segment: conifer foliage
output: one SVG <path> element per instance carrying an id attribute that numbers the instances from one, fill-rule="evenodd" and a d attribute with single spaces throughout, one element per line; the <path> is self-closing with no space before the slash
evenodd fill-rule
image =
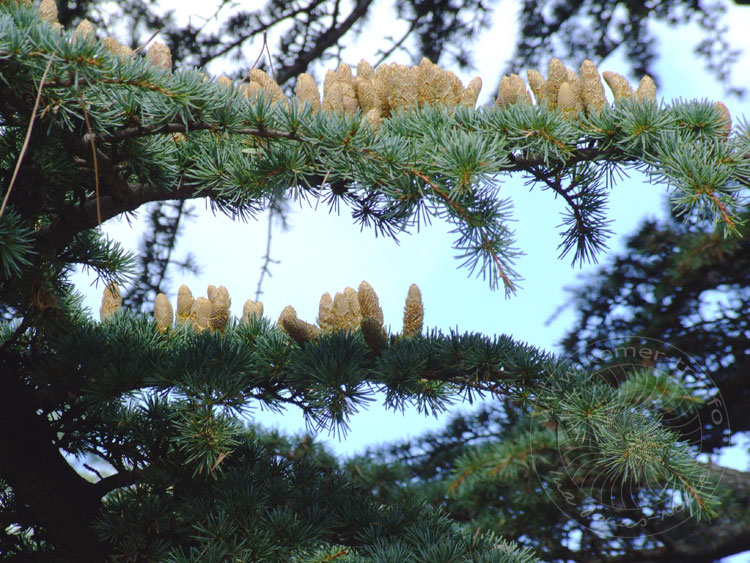
<path id="1" fill-rule="evenodd" d="M 514 478 L 533 465 L 543 475 L 556 469 L 551 450 L 575 451 L 586 457 L 585 467 L 607 476 L 592 486 L 628 488 L 631 503 L 666 492 L 697 519 L 713 516 L 718 505 L 717 483 L 694 458 L 695 452 L 662 422 L 659 410 L 633 393 L 622 392 L 584 370 L 507 337 L 426 331 L 418 287 L 409 288 L 401 334 L 387 334 L 372 286 L 322 300 L 317 327 L 286 310 L 273 324 L 257 303 L 247 302 L 242 322 L 228 317 L 229 295 L 220 286 L 197 298 L 181 289 L 175 309 L 164 296 L 156 296 L 155 318 L 122 308 L 118 286 L 132 275 L 134 258 L 96 229 L 102 222 L 151 202 L 208 198 L 215 209 L 240 220 L 264 209 L 280 193 L 350 207 L 354 222 L 392 237 L 432 216 L 452 223 L 461 264 L 511 294 L 517 280 L 509 200 L 500 198 L 501 181 L 515 173 L 566 201 L 561 248 L 581 261 L 600 251 L 606 239 L 606 188 L 619 170 L 640 169 L 679 194 L 676 202 L 686 215 L 714 218 L 730 234 L 737 229 L 736 192 L 748 185 L 750 142 L 746 125 L 732 129 L 724 106 L 706 101 L 659 103 L 647 78 L 634 93 L 623 77 L 604 73 L 616 99 L 605 104 L 597 71 L 589 61 L 578 74 L 553 59 L 546 77 L 530 72 L 531 97 L 518 74 L 502 80 L 496 105 L 475 109 L 479 80 L 465 87 L 427 59 L 415 67 L 341 67 L 330 76 L 317 107 L 309 78 L 300 77 L 297 98 L 287 98 L 266 73 L 251 73 L 249 83 L 212 79 L 194 70 L 172 72 L 169 51 L 155 44 L 144 57 L 97 38 L 89 23 L 72 32 L 59 29 L 47 2 L 42 10 L 8 0 L 0 4 L 0 174 L 3 200 L 0 212 L 0 512 L 4 526 L 0 550 L 8 558 L 54 557 L 95 562 L 111 557 L 128 560 L 534 561 L 534 554 L 496 536 L 493 527 L 457 517 L 422 491 L 398 481 L 385 496 L 348 468 L 304 440 L 293 444 L 241 424 L 252 408 L 300 407 L 315 428 L 345 431 L 349 417 L 381 391 L 394 411 L 410 403 L 427 413 L 440 412 L 459 397 L 512 400 L 528 410 L 529 429 L 486 456 L 481 451 L 458 466 L 447 494 L 501 475 Z M 108 282 L 99 322 L 86 315 L 68 277 L 76 264 L 92 269 Z M 545 495 L 537 486 L 528 495 Z"/>

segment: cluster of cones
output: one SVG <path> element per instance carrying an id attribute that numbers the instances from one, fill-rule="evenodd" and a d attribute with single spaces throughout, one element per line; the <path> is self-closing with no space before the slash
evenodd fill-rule
<path id="1" fill-rule="evenodd" d="M 559 109 L 566 115 L 584 111 L 589 114 L 598 113 L 607 102 L 601 76 L 595 64 L 587 59 L 582 63 L 578 75 L 573 69 L 567 68 L 559 59 L 551 58 L 546 79 L 536 70 L 532 69 L 527 71 L 528 82 L 537 104 L 546 103 L 550 109 Z M 606 70 L 602 75 L 610 89 L 615 101 L 632 98 L 656 100 L 656 85 L 649 75 L 643 76 L 635 92 L 623 75 Z M 522 78 L 515 73 L 501 79 L 496 105 L 501 106 L 517 103 L 532 103 L 531 97 Z"/>
<path id="2" fill-rule="evenodd" d="M 309 74 L 303 74 L 298 78 L 296 93 L 299 101 L 311 103 L 314 110 L 342 111 L 346 114 L 354 114 L 358 109 L 373 123 L 401 108 L 442 105 L 447 106 L 463 105 L 474 107 L 482 87 L 481 77 L 474 77 L 465 88 L 457 75 L 423 58 L 419 65 L 410 67 L 393 63 L 382 65 L 375 69 L 364 59 L 358 63 L 356 77 L 347 63 L 342 63 L 336 71 L 328 70 L 324 81 L 322 103 L 317 85 Z M 607 103 L 601 77 L 594 63 L 587 60 L 581 65 L 580 76 L 556 58 L 550 61 L 546 80 L 537 70 L 529 70 L 527 74 L 533 98 L 522 78 L 516 74 L 502 77 L 495 104 L 500 107 L 518 103 L 546 103 L 550 109 L 558 108 L 566 114 L 576 113 L 580 111 L 597 112 Z M 623 76 L 612 72 L 603 72 L 603 78 L 610 88 L 615 100 L 632 97 L 656 100 L 655 82 L 648 76 L 644 76 L 635 92 Z M 265 75 L 251 91 L 258 91 L 271 78 Z M 273 97 L 277 100 L 281 89 L 274 82 Z"/>
<path id="3" fill-rule="evenodd" d="M 481 77 L 474 77 L 466 87 L 455 74 L 423 58 L 419 65 L 410 67 L 394 63 L 381 65 L 375 69 L 364 59 L 357 66 L 355 75 L 350 66 L 342 62 L 336 70 L 328 70 L 324 79 L 322 99 L 318 86 L 311 75 L 304 73 L 298 77 L 296 92 L 298 103 L 310 103 L 314 111 L 337 111 L 351 116 L 359 110 L 370 123 L 377 126 L 381 118 L 387 118 L 399 109 L 411 107 L 463 105 L 474 108 L 482 87 Z M 643 77 L 635 90 L 622 75 L 607 70 L 601 75 L 592 61 L 586 59 L 581 66 L 579 74 L 568 68 L 557 58 L 550 61 L 546 78 L 536 70 L 529 70 L 527 74 L 530 91 L 522 78 L 517 73 L 502 77 L 495 103 L 498 108 L 517 103 L 540 104 L 544 103 L 551 109 L 559 109 L 565 116 L 576 116 L 579 112 L 598 113 L 607 102 L 602 77 L 611 90 L 614 101 L 629 98 L 656 100 L 656 85 L 649 75 Z M 250 83 L 244 88 L 248 98 L 261 92 L 274 101 L 286 100 L 279 85 L 263 70 L 253 69 L 249 74 Z M 217 81 L 228 87 L 232 82 L 224 76 Z"/>
<path id="4" fill-rule="evenodd" d="M 380 65 L 375 69 L 364 59 L 358 63 L 355 74 L 349 65 L 342 62 L 336 70 L 328 70 L 324 79 L 322 97 L 318 86 L 310 73 L 299 74 L 295 92 L 299 104 L 309 103 L 315 111 L 333 111 L 351 115 L 359 111 L 372 126 L 377 128 L 381 119 L 389 117 L 397 110 L 410 107 L 463 105 L 474 108 L 482 87 L 481 77 L 475 77 L 465 86 L 455 74 L 423 58 L 419 64 L 411 67 L 394 63 Z M 596 114 L 607 104 L 603 82 L 607 84 L 615 102 L 629 98 L 656 100 L 655 82 L 646 74 L 634 90 L 623 75 L 608 71 L 600 74 L 592 60 L 585 60 L 577 73 L 553 57 L 549 63 L 546 79 L 538 70 L 527 70 L 528 86 L 517 73 L 502 77 L 495 103 L 499 107 L 520 103 L 545 104 L 551 109 L 558 109 L 565 115 L 575 117 L 581 113 Z M 262 69 L 251 69 L 242 88 L 248 99 L 261 94 L 276 102 L 289 103 L 278 83 Z M 169 47 L 155 41 L 146 52 L 146 59 L 157 67 L 172 69 L 172 58 Z M 56 0 L 42 0 L 39 8 L 41 17 L 60 30 Z M 111 36 L 101 40 L 108 50 L 123 58 L 132 58 L 137 54 Z M 95 31 L 89 20 L 83 20 L 75 29 L 75 36 L 95 36 Z M 726 132 L 732 127 L 729 112 L 724 103 L 716 102 L 716 107 L 727 121 Z M 233 83 L 228 77 L 217 77 L 217 84 L 228 87 Z"/>
<path id="5" fill-rule="evenodd" d="M 387 334 L 384 327 L 383 312 L 376 293 L 370 284 L 363 280 L 356 291 L 350 287 L 332 297 L 327 291 L 320 299 L 317 325 L 308 323 L 298 318 L 295 309 L 290 305 L 283 309 L 276 324 L 299 344 L 316 339 L 322 333 L 337 330 L 351 331 L 360 330 L 371 348 L 380 349 L 386 344 Z M 154 318 L 157 330 L 162 333 L 176 326 L 189 324 L 198 332 L 206 330 L 224 332 L 228 324 L 231 299 L 225 286 L 208 285 L 207 296 L 194 298 L 190 289 L 183 284 L 178 290 L 176 319 L 172 305 L 164 293 L 157 294 L 154 305 Z M 409 287 L 404 309 L 402 336 L 410 337 L 422 333 L 424 311 L 420 290 L 415 283 Z M 102 322 L 109 319 L 122 307 L 122 298 L 118 285 L 114 282 L 107 285 L 103 294 L 100 315 Z M 242 322 L 248 324 L 255 318 L 260 319 L 263 315 L 263 303 L 247 300 L 243 306 Z"/>
<path id="6" fill-rule="evenodd" d="M 355 75 L 347 63 L 341 63 L 336 71 L 328 70 L 324 79 L 322 100 L 317 86 L 311 75 L 305 73 L 300 75 L 297 82 L 296 92 L 299 102 L 312 104 L 313 110 L 338 111 L 351 116 L 359 109 L 367 120 L 374 123 L 400 109 L 416 106 L 433 105 L 453 106 L 458 104 L 474 107 L 482 87 L 481 78 L 476 77 L 465 87 L 456 75 L 423 58 L 419 65 L 411 67 L 394 63 L 380 65 L 375 70 L 366 60 L 361 60 L 357 66 Z"/>
<path id="7" fill-rule="evenodd" d="M 172 58 L 170 49 L 164 44 L 155 41 L 149 48 L 145 55 L 147 60 L 152 64 L 158 67 L 168 69 L 172 69 Z M 49 23 L 55 30 L 62 30 L 62 26 L 58 20 L 58 9 L 55 0 L 42 0 L 39 7 L 40 17 Z M 136 55 L 135 51 L 129 47 L 121 44 L 113 37 L 106 37 L 102 41 L 105 47 L 110 51 L 123 59 L 132 58 Z M 79 23 L 74 32 L 74 37 L 95 37 L 95 30 L 93 25 L 88 19 L 84 19 Z"/>
<path id="8" fill-rule="evenodd" d="M 154 304 L 154 319 L 158 331 L 163 332 L 174 327 L 176 321 L 177 326 L 187 324 L 192 325 L 197 333 L 207 330 L 224 332 L 228 324 L 231 301 L 228 291 L 224 286 L 217 287 L 213 285 L 208 285 L 207 296 L 194 298 L 190 289 L 183 284 L 178 290 L 176 319 L 172 305 L 164 293 L 159 293 L 156 297 Z M 100 319 L 104 321 L 109 319 L 122 307 L 122 298 L 118 285 L 114 282 L 107 285 L 104 291 L 100 311 Z M 249 301 L 244 306 L 243 322 L 248 322 L 253 315 L 262 316 L 262 304 Z"/>
<path id="9" fill-rule="evenodd" d="M 387 334 L 384 327 L 384 316 L 376 293 L 368 282 L 362 280 L 357 291 L 348 286 L 343 292 L 339 292 L 333 297 L 327 292 L 322 295 L 320 300 L 317 324 L 312 324 L 298 318 L 295 309 L 290 305 L 283 309 L 276 324 L 300 344 L 315 339 L 322 333 L 338 330 L 351 331 L 360 330 L 372 350 L 380 350 L 387 343 Z M 409 287 L 404 309 L 402 335 L 407 338 L 422 333 L 424 313 L 421 292 L 415 283 Z"/>

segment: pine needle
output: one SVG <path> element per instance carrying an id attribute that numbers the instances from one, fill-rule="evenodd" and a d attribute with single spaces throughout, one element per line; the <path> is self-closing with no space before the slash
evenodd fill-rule
<path id="1" fill-rule="evenodd" d="M 98 225 L 101 226 L 102 222 L 100 199 L 99 181 L 98 162 L 93 131 L 91 127 L 85 104 L 84 95 L 82 92 L 80 100 L 91 144 L 95 178 L 95 196 Z"/>

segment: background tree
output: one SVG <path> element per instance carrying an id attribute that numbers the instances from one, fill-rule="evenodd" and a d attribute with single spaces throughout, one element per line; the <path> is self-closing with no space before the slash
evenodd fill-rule
<path id="1" fill-rule="evenodd" d="M 658 382 L 658 375 L 682 373 L 682 381 L 695 403 L 686 408 L 663 398 L 675 396 L 675 388 L 639 387 L 655 401 L 663 400 L 664 423 L 703 453 L 707 463 L 718 451 L 748 431 L 747 357 L 750 353 L 748 318 L 748 234 L 746 210 L 740 219 L 742 237 L 726 237 L 722 228 L 696 217 L 684 222 L 674 216 L 662 221 L 647 221 L 627 240 L 626 249 L 610 259 L 581 286 L 569 289 L 571 298 L 566 306 L 577 312 L 577 321 L 563 341 L 563 355 L 620 389 L 635 370 Z M 509 537 L 524 537 L 524 543 L 535 548 L 544 561 L 684 561 L 709 562 L 750 550 L 750 473 L 709 465 L 725 485 L 720 516 L 711 522 L 695 523 L 676 515 L 654 519 L 644 510 L 633 521 L 643 520 L 645 525 L 627 529 L 617 517 L 624 508 L 614 503 L 589 513 L 590 499 L 603 499 L 607 488 L 575 486 L 567 490 L 587 493 L 562 498 L 553 494 L 560 484 L 569 485 L 565 456 L 550 455 L 559 465 L 544 476 L 523 458 L 530 450 L 522 439 L 534 425 L 529 406 L 515 400 L 488 403 L 474 413 L 455 417 L 445 429 L 383 447 L 371 449 L 347 462 L 350 470 L 385 502 L 404 487 L 411 487 L 459 521 Z M 612 355 L 615 347 L 633 347 L 633 355 Z"/>
<path id="2" fill-rule="evenodd" d="M 688 352 L 694 361 L 705 368 L 721 393 L 732 421 L 732 433 L 750 430 L 746 407 L 749 391 L 744 380 L 747 345 L 746 305 L 748 298 L 748 283 L 744 265 L 748 255 L 747 228 L 743 227 L 743 238 L 725 238 L 712 225 L 699 222 L 688 226 L 673 219 L 662 222 L 647 221 L 627 240 L 627 252 L 616 257 L 575 292 L 574 305 L 579 313 L 577 324 L 568 334 L 563 343 L 565 351 L 576 362 L 588 363 L 597 357 L 597 343 L 608 339 L 636 335 L 661 341 Z M 727 444 L 727 436 L 711 425 L 702 427 L 702 444 L 707 454 Z M 695 421 L 677 419 L 673 422 L 678 431 L 688 434 L 696 432 Z M 710 420 L 710 406 L 703 405 L 700 420 Z"/>
<path id="3" fill-rule="evenodd" d="M 145 60 L 122 60 L 82 31 L 61 37 L 29 8 L 4 4 L 0 32 L 3 151 L 0 162 L 5 193 L 1 248 L 3 326 L 0 470 L 3 480 L 4 555 L 22 558 L 62 557 L 97 560 L 108 553 L 131 559 L 307 559 L 530 560 L 478 528 L 429 506 L 425 493 L 409 486 L 380 497 L 305 441 L 292 446 L 238 426 L 238 415 L 248 404 L 297 405 L 319 428 L 339 428 L 378 389 L 395 410 L 412 401 L 425 410 L 442 410 L 452 396 L 490 394 L 533 407 L 527 428 L 458 465 L 449 491 L 485 491 L 475 485 L 508 465 L 530 499 L 516 498 L 516 514 L 537 517 L 530 497 L 546 498 L 529 477 L 529 446 L 537 452 L 533 469 L 550 479 L 559 463 L 551 454 L 579 452 L 607 477 L 604 482 L 580 472 L 569 476 L 602 493 L 626 485 L 632 494 L 611 499 L 632 520 L 630 501 L 648 499 L 661 516 L 676 493 L 695 515 L 711 515 L 716 499 L 713 482 L 685 444 L 662 423 L 662 404 L 637 392 L 644 376 L 634 371 L 619 387 L 509 338 L 422 332 L 417 288 L 410 290 L 403 332 L 385 335 L 375 307 L 352 326 L 336 304 L 315 328 L 287 311 L 276 326 L 249 314 L 243 323 L 228 322 L 225 297 L 215 289 L 208 319 L 196 314 L 187 327 L 118 310 L 116 289 L 110 285 L 100 324 L 85 317 L 68 280 L 73 264 L 83 264 L 109 279 L 124 279 L 133 260 L 94 229 L 101 221 L 154 200 L 210 197 L 215 207 L 240 216 L 261 209 L 287 188 L 301 197 L 318 191 L 332 204 L 348 202 L 360 223 L 394 234 L 426 215 L 451 220 L 468 264 L 487 274 L 491 283 L 513 288 L 511 236 L 496 189 L 497 179 L 512 172 L 529 174 L 569 202 L 572 219 L 562 244 L 581 258 L 601 249 L 603 182 L 613 167 L 645 166 L 655 178 L 679 185 L 691 199 L 733 230 L 734 189 L 746 180 L 747 131 L 728 137 L 727 116 L 711 103 L 679 103 L 659 109 L 647 96 L 573 114 L 520 102 L 481 111 L 450 105 L 384 116 L 377 131 L 361 115 L 311 110 L 257 96 L 246 99 L 242 89 L 207 82 L 195 71 L 170 74 Z M 88 467 L 95 483 L 87 483 L 61 455 L 98 457 L 115 471 L 107 477 Z M 673 396 L 693 396 L 679 382 L 668 381 Z M 446 151 L 435 154 L 435 137 Z"/>
<path id="4" fill-rule="evenodd" d="M 689 226 L 673 219 L 661 222 L 647 221 L 628 241 L 626 254 L 618 255 L 574 293 L 574 305 L 579 312 L 578 320 L 564 341 L 564 349 L 571 359 L 596 369 L 619 370 L 618 362 L 596 362 L 598 348 L 608 339 L 629 337 L 635 346 L 640 345 L 629 335 L 640 335 L 644 341 L 661 342 L 689 352 L 694 364 L 702 367 L 720 393 L 731 423 L 731 429 L 711 423 L 711 404 L 704 404 L 691 416 L 676 417 L 670 421 L 676 432 L 694 436 L 700 434 L 700 449 L 709 455 L 750 429 L 747 413 L 748 390 L 747 385 L 748 328 L 747 324 L 748 282 L 746 264 L 750 251 L 747 241 L 747 219 L 745 215 L 742 239 L 725 239 L 713 225 L 698 221 Z M 701 537 L 721 538 L 727 545 L 722 551 L 710 541 L 708 553 L 715 557 L 750 549 L 750 515 L 746 512 L 747 500 L 741 500 L 718 529 L 712 529 Z M 746 499 L 750 475 L 745 472 L 733 472 L 729 481 L 734 489 L 734 499 Z M 671 369 L 666 355 L 654 368 L 664 370 Z"/>

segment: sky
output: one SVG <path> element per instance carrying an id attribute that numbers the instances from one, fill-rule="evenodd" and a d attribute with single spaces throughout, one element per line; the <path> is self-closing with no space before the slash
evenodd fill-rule
<path id="1" fill-rule="evenodd" d="M 513 197 L 516 239 L 525 254 L 515 265 L 524 279 L 517 294 L 507 299 L 502 291 L 490 291 L 486 280 L 467 277 L 467 271 L 458 267 L 447 225 L 436 222 L 417 233 L 402 236 L 398 245 L 388 238 L 376 238 L 371 231 L 360 232 L 344 207 L 340 215 L 330 214 L 322 202 L 318 210 L 293 204 L 289 231 L 274 230 L 271 255 L 281 262 L 271 266 L 272 277 L 265 279 L 262 298 L 267 316 L 275 320 L 285 305 L 292 304 L 301 318 L 314 323 L 320 297 L 325 292 L 335 293 L 366 279 L 378 293 L 386 322 L 394 332 L 400 331 L 404 300 L 411 282 L 420 286 L 425 308 L 425 327 L 508 335 L 549 351 L 559 351 L 557 343 L 574 321 L 574 312 L 568 309 L 548 323 L 559 307 L 570 300 L 564 288 L 580 284 L 580 276 L 592 271 L 596 266 L 571 267 L 570 258 L 558 259 L 561 202 L 537 188 L 530 191 L 519 177 L 505 180 L 500 195 Z M 183 276 L 175 270 L 167 295 L 174 304 L 179 284 L 186 283 L 196 296 L 205 294 L 207 284 L 226 285 L 233 299 L 232 313 L 240 315 L 243 302 L 254 296 L 266 243 L 267 217 L 246 223 L 234 223 L 222 215 L 213 216 L 202 201 L 195 204 L 200 217 L 187 223 L 175 256 L 193 252 L 203 273 L 199 276 Z M 654 27 L 659 57 L 655 67 L 662 84 L 657 96 L 666 100 L 700 98 L 725 101 L 734 118 L 744 115 L 750 118 L 750 103 L 727 97 L 714 77 L 706 73 L 692 51 L 701 33 L 694 25 L 673 29 L 663 24 Z M 326 434 L 319 436 L 339 454 L 350 455 L 367 447 L 420 434 L 423 430 L 443 426 L 447 415 L 435 420 L 408 410 L 404 415 L 373 407 L 354 416 L 345 440 Z M 666 216 L 665 186 L 651 186 L 635 173 L 611 190 L 609 209 L 614 235 L 609 242 L 610 250 L 598 256 L 604 262 L 623 247 L 623 237 L 634 231 L 642 219 Z M 494 98 L 496 93 L 491 91 L 515 45 L 515 2 L 500 2 L 492 30 L 481 35 L 474 45 L 477 67 L 473 73 L 458 73 L 465 83 L 476 74 L 485 80 L 480 105 Z M 375 5 L 375 19 L 355 44 L 343 49 L 345 59 L 353 68 L 362 57 L 373 62 L 376 36 L 381 29 L 395 30 L 395 17 L 384 2 Z M 740 86 L 750 64 L 750 7 L 737 7 L 729 6 L 730 42 L 745 51 L 734 72 L 733 81 Z M 290 432 L 304 431 L 304 422 L 299 412 L 289 410 L 278 416 L 255 412 L 255 421 Z M 141 230 L 122 221 L 110 220 L 103 230 L 130 249 L 136 249 Z M 80 274 L 75 280 L 93 314 L 98 314 L 102 286 L 92 287 L 93 278 Z M 627 67 L 620 52 L 616 52 L 598 68 L 627 74 Z M 744 470 L 748 468 L 745 456 L 723 457 L 722 462 Z M 457 404 L 452 412 L 471 409 L 470 405 Z M 391 60 L 409 64 L 406 55 L 396 56 Z M 185 2 L 179 2 L 181 15 L 186 18 Z"/>

